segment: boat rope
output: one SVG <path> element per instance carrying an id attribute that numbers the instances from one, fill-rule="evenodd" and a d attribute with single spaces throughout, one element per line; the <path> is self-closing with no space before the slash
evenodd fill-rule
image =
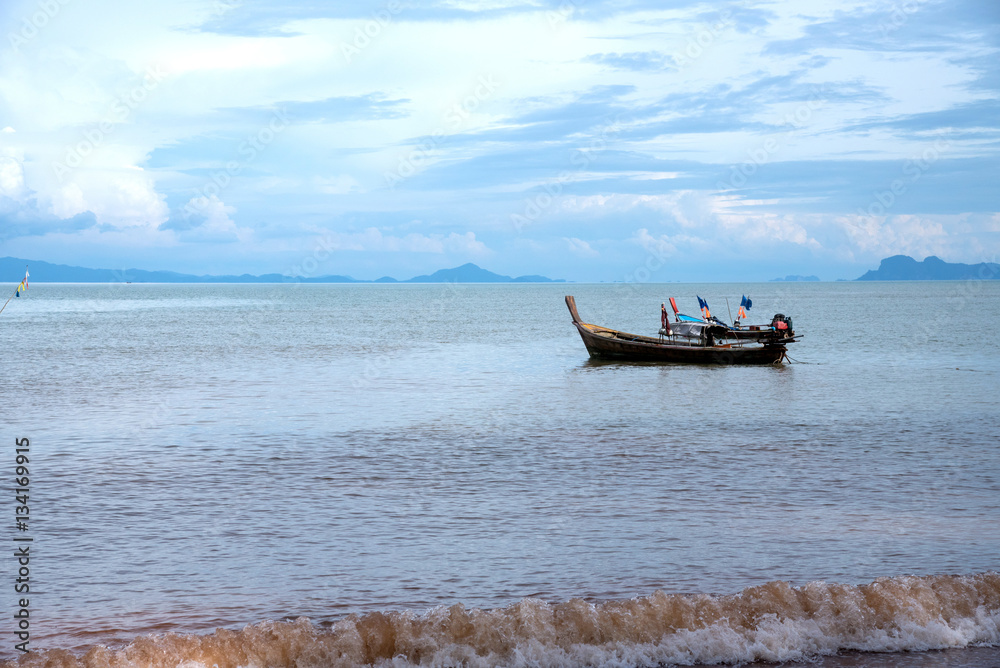
<path id="1" fill-rule="evenodd" d="M 783 354 L 782 359 L 787 360 L 791 365 L 791 363 L 800 364 L 812 364 L 808 362 L 804 362 L 796 360 L 787 355 L 787 351 Z M 779 362 L 781 361 L 780 359 Z"/>
<path id="2" fill-rule="evenodd" d="M 0 309 L 0 313 L 2 313 L 10 302 L 15 296 L 18 296 L 22 286 L 27 290 L 27 286 L 26 282 L 28 279 L 27 264 L 26 269 L 25 277 L 15 289 L 14 293 L 8 299 Z"/>

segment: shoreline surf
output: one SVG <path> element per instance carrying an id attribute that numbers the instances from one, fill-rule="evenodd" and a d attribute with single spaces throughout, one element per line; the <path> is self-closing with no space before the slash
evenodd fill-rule
<path id="1" fill-rule="evenodd" d="M 252 667 L 393 665 L 398 666 L 606 666 L 705 665 L 811 661 L 843 652 L 915 652 L 1000 644 L 1000 573 L 993 571 L 978 574 L 884 577 L 863 585 L 811 583 L 796 587 L 777 580 L 728 595 L 654 593 L 636 598 L 592 603 L 577 598 L 556 604 L 529 598 L 499 609 L 466 609 L 461 603 L 420 613 L 409 611 L 370 612 L 317 626 L 306 618 L 251 624 L 239 630 L 220 629 L 210 634 L 169 634 L 141 636 L 124 647 L 93 646 L 82 654 L 56 649 L 44 650 L 0 665 L 63 667 L 88 666 Z M 851 656 L 839 658 L 850 666 Z"/>

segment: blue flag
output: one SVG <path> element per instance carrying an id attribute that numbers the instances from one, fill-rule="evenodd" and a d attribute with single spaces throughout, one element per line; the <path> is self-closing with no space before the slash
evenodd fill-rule
<path id="1" fill-rule="evenodd" d="M 702 309 L 707 308 L 707 303 L 700 296 L 696 296 L 699 304 L 699 309 Z"/>

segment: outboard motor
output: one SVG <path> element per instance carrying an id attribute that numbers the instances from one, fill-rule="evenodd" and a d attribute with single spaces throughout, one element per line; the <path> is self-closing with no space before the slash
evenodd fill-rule
<path id="1" fill-rule="evenodd" d="M 790 334 L 793 330 L 793 324 L 791 318 L 779 313 L 780 314 L 775 314 L 772 320 L 771 325 L 775 330 L 783 333 L 786 335 Z"/>

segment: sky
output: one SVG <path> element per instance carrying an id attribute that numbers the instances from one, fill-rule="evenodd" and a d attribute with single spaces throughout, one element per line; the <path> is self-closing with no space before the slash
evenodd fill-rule
<path id="1" fill-rule="evenodd" d="M 505 275 L 539 274 L 575 281 L 754 281 L 795 274 L 854 279 L 890 255 L 937 256 L 952 262 L 996 261 L 1000 247 L 1000 3 L 990 0 L 661 1 L 519 0 L 343 1 L 289 0 L 4 0 L 0 16 L 0 255 L 89 267 L 162 269 L 201 274 L 235 273 L 404 278 L 470 262 Z"/>

